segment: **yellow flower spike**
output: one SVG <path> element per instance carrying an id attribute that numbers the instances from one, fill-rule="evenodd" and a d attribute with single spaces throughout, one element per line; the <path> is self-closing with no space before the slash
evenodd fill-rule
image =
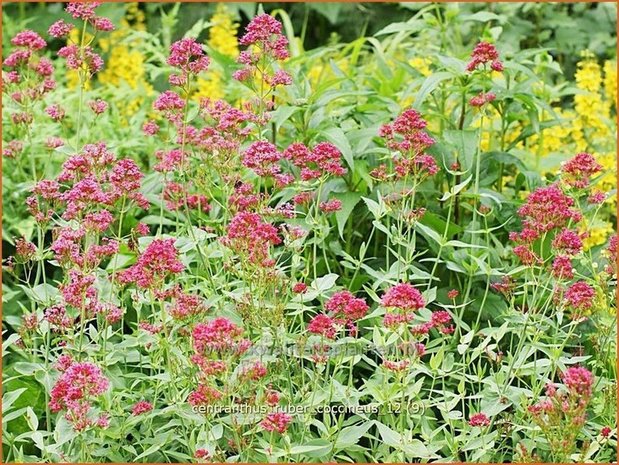
<path id="1" fill-rule="evenodd" d="M 212 25 L 209 30 L 209 38 L 207 43 L 211 48 L 224 55 L 235 58 L 239 55 L 239 48 L 237 34 L 239 24 L 235 22 L 233 17 L 229 10 L 224 3 L 218 3 L 215 14 L 211 18 Z"/>
<path id="2" fill-rule="evenodd" d="M 580 229 L 580 234 L 586 233 L 589 235 L 583 239 L 583 248 L 586 252 L 593 247 L 600 245 L 605 244 L 608 238 L 614 231 L 613 224 L 609 222 L 599 220 L 590 225 L 585 221 L 582 222 Z"/>
<path id="3" fill-rule="evenodd" d="M 432 59 L 425 57 L 415 57 L 409 61 L 410 66 L 414 68 L 421 74 L 427 77 L 432 73 L 430 66 L 432 63 Z"/>
<path id="4" fill-rule="evenodd" d="M 606 98 L 610 101 L 611 106 L 615 106 L 617 95 L 617 63 L 612 61 L 606 61 L 603 68 L 604 72 L 604 90 Z"/>

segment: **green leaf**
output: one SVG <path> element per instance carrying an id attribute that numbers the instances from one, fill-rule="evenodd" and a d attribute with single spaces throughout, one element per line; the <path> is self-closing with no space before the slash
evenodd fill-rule
<path id="1" fill-rule="evenodd" d="M 352 150 L 350 143 L 342 129 L 337 127 L 334 127 L 322 132 L 322 134 L 328 141 L 332 143 L 340 150 L 350 169 L 353 170 L 354 168 L 354 162 Z"/>
<path id="2" fill-rule="evenodd" d="M 400 450 L 402 446 L 402 439 L 400 434 L 387 426 L 380 422 L 376 421 L 376 424 L 381 437 L 384 443 L 396 449 Z"/>
<path id="3" fill-rule="evenodd" d="M 417 95 L 413 104 L 413 108 L 420 108 L 424 101 L 427 96 L 443 81 L 452 77 L 453 77 L 452 73 L 446 72 L 436 72 L 427 77 L 421 86 L 417 93 Z"/>
<path id="4" fill-rule="evenodd" d="M 337 441 L 334 447 L 337 450 L 342 450 L 348 448 L 353 445 L 357 444 L 359 440 L 373 425 L 375 421 L 368 421 L 360 425 L 345 427 L 340 433 Z"/>
<path id="5" fill-rule="evenodd" d="M 21 395 L 21 394 L 27 390 L 27 388 L 20 388 L 13 391 L 5 393 L 2 399 L 2 410 L 5 414 L 9 410 L 12 405 Z"/>
<path id="6" fill-rule="evenodd" d="M 321 277 L 312 282 L 311 287 L 319 291 L 323 292 L 332 288 L 333 288 L 339 276 L 335 273 L 331 273 Z"/>
<path id="7" fill-rule="evenodd" d="M 312 457 L 319 457 L 323 456 L 327 454 L 331 451 L 332 447 L 331 443 L 324 439 L 320 439 L 311 441 L 304 445 L 293 446 L 290 450 L 290 454 L 301 454 L 306 455 Z"/>
<path id="8" fill-rule="evenodd" d="M 31 407 L 27 407 L 26 412 L 26 418 L 28 425 L 32 431 L 36 431 L 38 428 L 39 423 L 38 418 L 35 413 Z"/>
<path id="9" fill-rule="evenodd" d="M 354 192 L 348 192 L 344 193 L 337 193 L 332 196 L 336 198 L 342 202 L 342 208 L 336 212 L 336 220 L 340 236 L 343 240 L 343 232 L 346 225 L 348 219 L 354 209 L 354 208 L 361 198 L 361 194 Z"/>
<path id="10" fill-rule="evenodd" d="M 454 148 L 458 153 L 458 159 L 463 170 L 467 171 L 472 168 L 475 154 L 478 148 L 479 133 L 479 129 L 468 129 L 466 130 L 446 130 L 444 133 L 445 140 L 454 147 Z"/>
<path id="11" fill-rule="evenodd" d="M 460 192 L 469 184 L 473 177 L 472 175 L 466 179 L 453 187 L 449 192 L 445 192 L 443 196 L 441 197 L 440 201 L 443 202 L 456 195 Z"/>
<path id="12" fill-rule="evenodd" d="M 275 124 L 276 131 L 280 131 L 279 130 L 285 121 L 286 122 L 292 115 L 300 110 L 300 107 L 285 105 L 280 105 L 273 113 L 271 120 L 271 122 Z"/>
<path id="13" fill-rule="evenodd" d="M 152 445 L 147 449 L 136 457 L 135 457 L 134 461 L 137 461 L 152 454 L 160 449 L 164 444 L 165 443 L 159 442 Z"/>

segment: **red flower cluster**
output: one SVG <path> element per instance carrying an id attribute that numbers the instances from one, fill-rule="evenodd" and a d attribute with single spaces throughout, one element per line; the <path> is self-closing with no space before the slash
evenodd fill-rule
<path id="1" fill-rule="evenodd" d="M 591 177 L 601 172 L 602 167 L 590 153 L 579 153 L 567 162 L 563 163 L 561 168 L 562 180 L 570 186 L 578 188 L 584 188 L 588 186 Z"/>
<path id="2" fill-rule="evenodd" d="M 392 150 L 399 152 L 399 156 L 394 159 L 394 168 L 397 177 L 402 178 L 409 176 L 430 176 L 436 174 L 439 169 L 433 157 L 424 153 L 436 141 L 425 132 L 426 122 L 417 111 L 408 108 L 391 123 L 383 125 L 378 134 L 384 138 L 388 147 Z M 388 177 L 386 171 L 377 177 L 384 178 Z"/>
<path id="3" fill-rule="evenodd" d="M 174 245 L 176 239 L 155 239 L 150 243 L 139 257 L 137 263 L 126 270 L 120 272 L 118 277 L 119 281 L 124 284 L 132 282 L 136 283 L 140 288 L 151 288 L 155 289 L 159 288 L 170 274 L 177 274 L 183 271 L 185 267 L 182 262 L 178 259 L 178 252 Z"/>
<path id="4" fill-rule="evenodd" d="M 192 38 L 185 38 L 171 44 L 169 56 L 167 60 L 168 64 L 177 68 L 180 70 L 180 74 L 172 74 L 168 80 L 172 85 L 183 86 L 187 83 L 190 75 L 196 75 L 207 70 L 211 60 L 205 55 L 202 45 L 198 43 Z"/>
<path id="5" fill-rule="evenodd" d="M 469 418 L 468 424 L 473 427 L 485 427 L 490 425 L 490 420 L 485 413 L 477 413 L 472 415 L 471 414 L 470 420 Z"/>
<path id="6" fill-rule="evenodd" d="M 87 428 L 95 425 L 100 426 L 105 426 L 107 417 L 104 415 L 94 422 L 89 416 L 92 400 L 107 391 L 109 387 L 109 381 L 102 373 L 100 368 L 89 362 L 71 363 L 64 371 L 51 390 L 51 397 L 49 405 L 52 412 L 67 411 L 65 417 L 73 426 L 76 431 L 82 431 Z"/>
<path id="7" fill-rule="evenodd" d="M 302 143 L 297 142 L 292 144 L 284 151 L 283 156 L 293 164 L 300 169 L 300 176 L 302 180 L 307 181 L 313 180 L 329 174 L 336 176 L 342 176 L 346 174 L 346 170 L 342 165 L 341 159 L 342 155 L 338 148 L 328 142 L 321 142 L 314 146 L 311 150 Z"/>
<path id="8" fill-rule="evenodd" d="M 142 400 L 138 402 L 132 407 L 132 415 L 135 416 L 150 412 L 153 408 L 153 406 L 150 402 L 143 400 Z"/>
<path id="9" fill-rule="evenodd" d="M 278 433 L 283 434 L 287 429 L 289 425 L 293 420 L 292 416 L 286 413 L 280 412 L 273 412 L 266 415 L 265 420 L 260 421 L 260 426 L 265 430 L 269 432 L 277 431 Z"/>
<path id="10" fill-rule="evenodd" d="M 559 447 L 562 451 L 567 445 L 571 446 L 575 443 L 575 439 L 586 420 L 586 410 L 592 396 L 594 377 L 590 371 L 583 367 L 571 367 L 560 375 L 566 390 L 560 390 L 552 383 L 546 384 L 546 398 L 528 407 L 533 419 L 543 431 L 556 431 L 560 433 L 555 440 L 557 444 L 551 444 L 552 448 Z"/>
<path id="11" fill-rule="evenodd" d="M 210 353 L 217 352 L 221 353 L 227 351 L 233 353 L 243 353 L 249 346 L 250 342 L 242 337 L 243 333 L 243 329 L 233 323 L 229 319 L 222 317 L 218 317 L 206 323 L 200 323 L 195 326 L 192 333 L 194 350 L 198 354 L 204 355 Z"/>
<path id="12" fill-rule="evenodd" d="M 259 214 L 247 212 L 240 212 L 235 215 L 228 226 L 227 235 L 222 238 L 222 242 L 237 253 L 243 255 L 252 263 L 256 265 L 267 267 L 273 266 L 274 262 L 269 256 L 269 249 L 271 245 L 277 245 L 281 243 L 277 228 L 270 224 L 263 222 Z"/>
<path id="13" fill-rule="evenodd" d="M 282 33 L 282 27 L 281 23 L 268 14 L 262 14 L 253 18 L 246 28 L 245 33 L 238 42 L 249 49 L 240 53 L 237 62 L 243 65 L 243 68 L 235 72 L 232 76 L 237 80 L 250 83 L 254 79 L 258 79 L 267 85 L 266 93 L 258 96 L 263 100 L 276 86 L 292 84 L 292 80 L 289 74 L 282 70 L 273 68 L 273 64 L 278 61 L 283 61 L 289 57 L 287 38 Z"/>
<path id="14" fill-rule="evenodd" d="M 589 310 L 593 305 L 596 294 L 595 289 L 585 282 L 583 281 L 579 281 L 569 286 L 564 295 L 567 306 L 573 310 L 578 315 Z"/>
<path id="15" fill-rule="evenodd" d="M 499 59 L 499 54 L 495 46 L 487 42 L 483 41 L 476 45 L 471 55 L 471 59 L 465 69 L 470 72 L 475 71 L 481 65 L 485 65 L 489 63 L 492 70 L 500 72 L 504 69 L 503 63 Z"/>
<path id="16" fill-rule="evenodd" d="M 469 104 L 474 107 L 481 107 L 495 100 L 497 96 L 492 92 L 486 93 L 482 92 L 476 96 L 475 96 L 470 99 Z"/>
<path id="17" fill-rule="evenodd" d="M 369 308 L 364 299 L 355 297 L 351 292 L 345 290 L 336 293 L 325 303 L 324 307 L 327 312 L 326 314 L 317 314 L 310 322 L 307 328 L 310 333 L 321 335 L 329 339 L 334 339 L 339 329 L 347 328 L 353 336 L 357 331 L 355 322 L 365 316 Z"/>

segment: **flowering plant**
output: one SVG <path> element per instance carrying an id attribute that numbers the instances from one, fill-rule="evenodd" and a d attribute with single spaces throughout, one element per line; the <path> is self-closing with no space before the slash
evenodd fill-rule
<path id="1" fill-rule="evenodd" d="M 172 30 L 182 17 L 180 4 L 156 10 L 152 5 L 70 2 L 45 31 L 18 30 L 4 46 L 3 169 L 5 212 L 3 458 L 7 461 L 86 462 L 213 462 L 616 461 L 616 315 L 617 233 L 600 225 L 616 223 L 616 184 L 606 156 L 614 152 L 616 72 L 589 53 L 577 58 L 573 95 L 563 91 L 571 79 L 544 49 L 518 49 L 496 24 L 507 23 L 509 10 L 479 11 L 464 19 L 449 5 L 427 5 L 421 14 L 351 42 L 305 51 L 290 16 L 283 9 L 266 13 L 262 7 L 245 19 L 234 6 L 212 5 L 210 21 Z M 149 31 L 147 15 L 158 17 L 162 28 Z M 554 131 L 566 131 L 557 145 Z"/>

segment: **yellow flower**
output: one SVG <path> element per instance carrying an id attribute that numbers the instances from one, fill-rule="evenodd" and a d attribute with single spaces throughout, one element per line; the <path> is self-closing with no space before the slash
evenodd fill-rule
<path id="1" fill-rule="evenodd" d="M 224 3 L 219 3 L 215 13 L 211 18 L 211 26 L 209 30 L 209 38 L 207 42 L 212 49 L 224 55 L 235 58 L 239 55 L 239 48 L 237 34 L 239 24 L 235 22 L 231 13 Z M 217 99 L 221 99 L 225 97 L 225 85 L 222 71 L 216 63 L 212 63 L 206 75 L 199 77 L 196 83 L 196 89 L 192 96 L 193 99 L 198 100 L 204 98 Z"/>
<path id="2" fill-rule="evenodd" d="M 211 18 L 212 25 L 209 30 L 209 34 L 208 45 L 216 51 L 224 55 L 235 58 L 239 55 L 239 48 L 237 34 L 239 24 L 235 22 L 232 15 L 224 3 L 219 3 L 215 13 Z"/>
<path id="3" fill-rule="evenodd" d="M 584 52 L 583 54 L 583 58 L 577 65 L 577 70 L 575 76 L 575 80 L 578 88 L 592 92 L 598 92 L 602 84 L 602 76 L 601 69 L 599 65 L 591 54 Z"/>
<path id="4" fill-rule="evenodd" d="M 214 70 L 209 72 L 207 76 L 198 78 L 196 85 L 197 89 L 193 95 L 193 98 L 198 101 L 203 98 L 218 99 L 222 99 L 224 96 L 224 92 L 223 79 L 219 70 Z"/>
<path id="5" fill-rule="evenodd" d="M 424 76 L 429 76 L 432 72 L 430 68 L 432 61 L 429 57 L 415 57 L 408 62 L 414 68 L 421 74 Z"/>
<path id="6" fill-rule="evenodd" d="M 558 107 L 553 108 L 557 118 L 564 121 L 552 126 L 542 129 L 539 134 L 532 135 L 529 139 L 529 147 L 532 152 L 539 153 L 544 156 L 554 152 L 559 152 L 565 149 L 565 141 L 569 139 L 573 134 L 574 128 L 569 126 L 568 122 L 573 121 L 574 113 L 569 111 L 565 111 Z M 553 116 L 549 115 L 544 121 L 550 121 L 556 118 Z"/>
<path id="7" fill-rule="evenodd" d="M 132 3 L 127 6 L 125 17 L 121 20 L 121 26 L 99 41 L 100 48 L 108 54 L 106 66 L 97 76 L 99 83 L 119 88 L 127 85 L 132 91 L 129 96 L 125 93 L 114 100 L 124 117 L 133 115 L 138 111 L 146 96 L 152 95 L 154 89 L 147 79 L 145 65 L 146 58 L 138 48 L 138 41 L 127 41 L 128 32 L 130 29 L 145 30 L 145 23 L 144 14 L 139 8 L 137 3 Z"/>
<path id="8" fill-rule="evenodd" d="M 606 98 L 610 101 L 611 105 L 615 105 L 616 100 L 617 96 L 617 62 L 607 61 L 604 64 L 604 89 Z"/>
<path id="9" fill-rule="evenodd" d="M 593 247 L 607 243 L 606 242 L 608 237 L 615 231 L 612 223 L 605 221 L 599 220 L 590 225 L 584 220 L 579 232 L 587 234 L 583 241 L 583 247 L 586 252 Z"/>

